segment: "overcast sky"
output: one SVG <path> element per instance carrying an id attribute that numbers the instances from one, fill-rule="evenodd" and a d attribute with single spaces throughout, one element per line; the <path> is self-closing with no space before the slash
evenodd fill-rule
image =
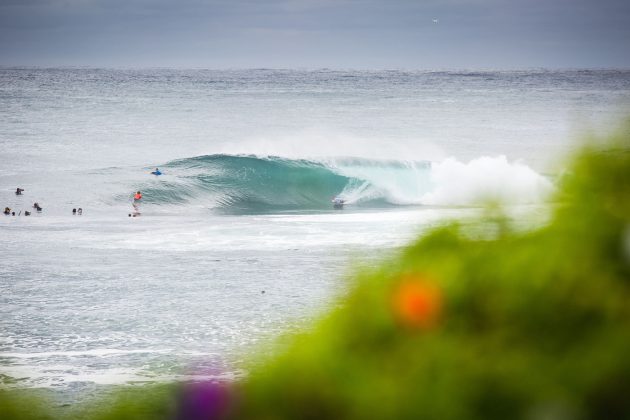
<path id="1" fill-rule="evenodd" d="M 272 68 L 403 68 L 407 69 L 484 68 L 579 68 L 630 67 L 630 0 L 229 0 L 0 0 L 0 65 L 140 67 Z"/>

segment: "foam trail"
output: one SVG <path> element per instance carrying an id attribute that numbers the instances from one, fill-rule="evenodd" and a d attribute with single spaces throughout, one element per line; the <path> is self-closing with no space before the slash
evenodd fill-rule
<path id="1" fill-rule="evenodd" d="M 68 357 L 87 356 L 96 356 L 103 357 L 117 355 L 140 354 L 154 353 L 159 354 L 164 354 L 173 350 L 167 349 L 138 349 L 132 350 L 110 349 L 91 349 L 93 350 L 71 351 L 60 351 L 38 352 L 25 353 L 13 352 L 4 352 L 0 353 L 0 357 L 24 359 L 31 358 L 40 358 L 54 356 Z"/>

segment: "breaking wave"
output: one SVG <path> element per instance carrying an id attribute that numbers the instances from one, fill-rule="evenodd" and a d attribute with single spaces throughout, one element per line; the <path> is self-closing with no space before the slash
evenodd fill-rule
<path id="1" fill-rule="evenodd" d="M 441 162 L 364 159 L 360 158 L 298 159 L 218 154 L 175 160 L 161 167 L 165 174 L 143 185 L 144 200 L 147 204 L 164 205 L 191 204 L 231 212 L 260 212 L 329 209 L 331 198 L 337 196 L 343 198 L 348 206 L 367 207 L 382 207 L 408 205 L 429 205 L 462 206 L 478 204 L 482 200 L 492 200 L 513 203 L 529 203 L 542 201 L 552 189 L 550 181 L 523 164 L 510 162 L 504 157 L 483 157 L 464 164 L 452 158 Z"/>

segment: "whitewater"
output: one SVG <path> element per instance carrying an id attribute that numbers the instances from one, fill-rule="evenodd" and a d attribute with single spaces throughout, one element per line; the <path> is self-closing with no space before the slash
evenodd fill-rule
<path id="1" fill-rule="evenodd" d="M 207 70 L 136 70 L 0 68 L 0 207 L 10 207 L 17 215 L 0 218 L 0 386 L 56 389 L 71 401 L 101 386 L 193 379 L 231 379 L 247 374 L 243 367 L 265 342 L 302 325 L 330 306 L 345 289 L 348 274 L 358 265 L 373 265 L 426 230 L 452 219 L 464 221 L 485 213 L 485 206 L 501 204 L 517 229 L 528 229 L 544 223 L 550 198 L 563 174 L 563 156 L 577 148 L 576 135 L 592 130 L 605 133 L 615 128 L 630 108 L 630 71 L 594 70 L 461 71 Z M 132 196 L 142 190 L 141 216 L 132 218 Z M 342 210 L 332 208 L 334 196 L 346 200 Z M 40 213 L 31 208 L 35 201 L 44 209 Z M 25 188 L 24 195 L 14 195 L 16 187 Z M 492 235 L 492 228 L 472 234 Z M 164 175 L 149 174 L 158 166 Z"/>

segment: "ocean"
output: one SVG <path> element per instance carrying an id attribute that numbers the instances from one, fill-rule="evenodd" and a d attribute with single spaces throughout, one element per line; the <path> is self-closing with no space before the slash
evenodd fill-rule
<path id="1" fill-rule="evenodd" d="M 247 374 L 245 366 L 269 342 L 285 332 L 304 327 L 343 294 L 355 267 L 374 265 L 428 229 L 452 219 L 465 220 L 483 213 L 482 203 L 502 202 L 515 224 L 527 229 L 543 223 L 548 202 L 563 171 L 563 157 L 579 147 L 578 136 L 588 132 L 605 133 L 614 130 L 630 111 L 630 71 L 612 70 L 443 71 L 229 70 L 148 70 L 0 68 L 0 206 L 16 211 L 16 216 L 0 216 L 0 387 L 48 388 L 76 396 L 96 386 L 195 379 L 233 379 Z M 137 190 L 144 194 L 138 216 L 133 218 L 132 196 Z M 333 197 L 344 199 L 344 209 L 333 209 Z M 149 174 L 160 167 L 161 176 Z"/>

